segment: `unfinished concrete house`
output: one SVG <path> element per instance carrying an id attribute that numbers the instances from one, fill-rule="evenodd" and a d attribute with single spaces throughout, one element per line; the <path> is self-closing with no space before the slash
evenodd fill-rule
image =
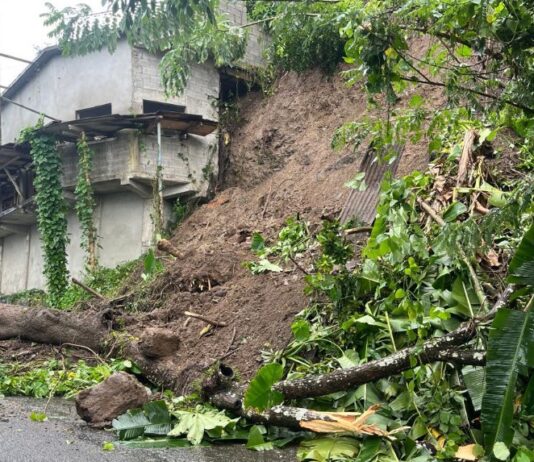
<path id="1" fill-rule="evenodd" d="M 43 50 L 2 95 L 1 114 L 0 177 L 0 293 L 7 294 L 34 288 L 44 288 L 45 282 L 42 272 L 43 260 L 33 197 L 31 157 L 29 153 L 15 144 L 21 130 L 36 123 L 40 115 L 27 109 L 32 108 L 56 119 L 43 128 L 62 142 L 63 182 L 66 200 L 71 201 L 78 171 L 78 157 L 74 144 L 82 131 L 86 133 L 94 154 L 91 178 L 97 202 L 95 221 L 98 237 L 98 261 L 107 268 L 138 257 L 152 245 L 154 226 L 151 216 L 153 209 L 153 184 L 157 169 L 161 167 L 162 195 L 167 209 L 179 197 L 206 196 L 211 179 L 218 169 L 217 102 L 230 75 L 211 64 L 193 65 L 190 79 L 183 95 L 166 99 L 160 78 L 159 67 L 160 56 L 152 55 L 123 41 L 112 55 L 107 50 L 79 57 L 63 57 L 56 46 Z M 84 270 L 84 254 L 80 247 L 80 227 L 73 209 L 68 212 L 69 237 L 68 260 L 70 274 L 79 278 Z M 252 27 L 243 68 L 262 65 L 262 32 Z M 223 5 L 232 21 L 239 25 L 247 22 L 244 2 L 228 2 Z"/>

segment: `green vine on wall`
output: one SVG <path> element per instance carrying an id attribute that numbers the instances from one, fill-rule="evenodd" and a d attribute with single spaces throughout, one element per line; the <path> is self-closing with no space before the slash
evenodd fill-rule
<path id="1" fill-rule="evenodd" d="M 36 126 L 24 130 L 21 134 L 20 140 L 29 143 L 35 176 L 34 181 L 38 228 L 41 236 L 42 247 L 44 254 L 44 274 L 46 278 L 50 301 L 53 306 L 59 306 L 59 302 L 68 285 L 67 255 L 66 248 L 68 243 L 66 209 L 66 205 L 61 182 L 62 168 L 61 156 L 57 149 L 57 141 L 55 137 L 50 135 L 39 133 L 38 129 L 42 126 L 42 119 Z"/>
<path id="2" fill-rule="evenodd" d="M 97 247 L 97 230 L 94 224 L 94 212 L 96 207 L 96 203 L 90 178 L 90 174 L 92 170 L 92 161 L 93 153 L 88 145 L 85 133 L 82 133 L 77 143 L 77 150 L 79 158 L 79 167 L 77 181 L 74 193 L 76 198 L 75 210 L 81 226 L 81 246 L 86 253 L 86 263 L 87 267 L 90 271 L 94 271 L 97 266 L 97 257 L 96 253 Z"/>

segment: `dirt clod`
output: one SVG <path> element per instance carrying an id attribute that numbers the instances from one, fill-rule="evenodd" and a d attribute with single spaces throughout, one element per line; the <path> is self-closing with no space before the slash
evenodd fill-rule
<path id="1" fill-rule="evenodd" d="M 82 391 L 77 395 L 75 400 L 77 413 L 81 418 L 92 426 L 99 427 L 109 425 L 111 421 L 128 410 L 140 407 L 146 403 L 149 399 L 148 393 L 143 385 L 133 376 L 124 372 L 113 373 L 109 378 L 97 385 Z"/>

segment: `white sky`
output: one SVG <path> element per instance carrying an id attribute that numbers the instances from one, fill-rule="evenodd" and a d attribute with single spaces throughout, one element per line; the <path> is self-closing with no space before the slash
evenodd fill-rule
<path id="1" fill-rule="evenodd" d="M 39 15 L 48 10 L 44 7 L 47 0 L 0 0 L 0 53 L 5 53 L 29 60 L 34 59 L 38 51 L 47 46 L 54 44 L 53 40 L 47 37 L 48 30 L 43 26 L 43 19 Z M 0 85 L 8 86 L 25 67 L 24 63 L 0 57 Z M 101 0 L 48 0 L 57 8 L 62 8 L 68 6 L 73 6 L 79 3 L 89 4 L 96 12 L 101 10 Z"/>

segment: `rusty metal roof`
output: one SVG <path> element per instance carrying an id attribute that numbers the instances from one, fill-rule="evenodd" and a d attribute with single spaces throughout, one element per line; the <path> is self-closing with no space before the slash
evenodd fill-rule
<path id="1" fill-rule="evenodd" d="M 215 131 L 218 125 L 215 121 L 204 119 L 201 115 L 173 112 L 156 112 L 147 114 L 127 115 L 117 114 L 59 122 L 51 122 L 39 130 L 42 133 L 55 135 L 59 140 L 64 141 L 76 142 L 83 131 L 89 139 L 112 137 L 119 131 L 125 129 L 137 129 L 147 133 L 156 133 L 156 124 L 160 121 L 164 134 L 183 133 L 205 136 Z"/>
<path id="2" fill-rule="evenodd" d="M 380 191 L 380 185 L 386 172 L 390 172 L 394 175 L 396 172 L 403 148 L 395 146 L 394 148 L 398 155 L 392 164 L 378 161 L 376 151 L 370 146 L 367 150 L 359 166 L 359 172 L 365 172 L 365 180 L 367 187 L 364 191 L 353 189 L 349 192 L 348 196 L 340 216 L 341 223 L 345 223 L 352 219 L 356 219 L 365 224 L 371 224 L 374 220 L 379 199 Z"/>

